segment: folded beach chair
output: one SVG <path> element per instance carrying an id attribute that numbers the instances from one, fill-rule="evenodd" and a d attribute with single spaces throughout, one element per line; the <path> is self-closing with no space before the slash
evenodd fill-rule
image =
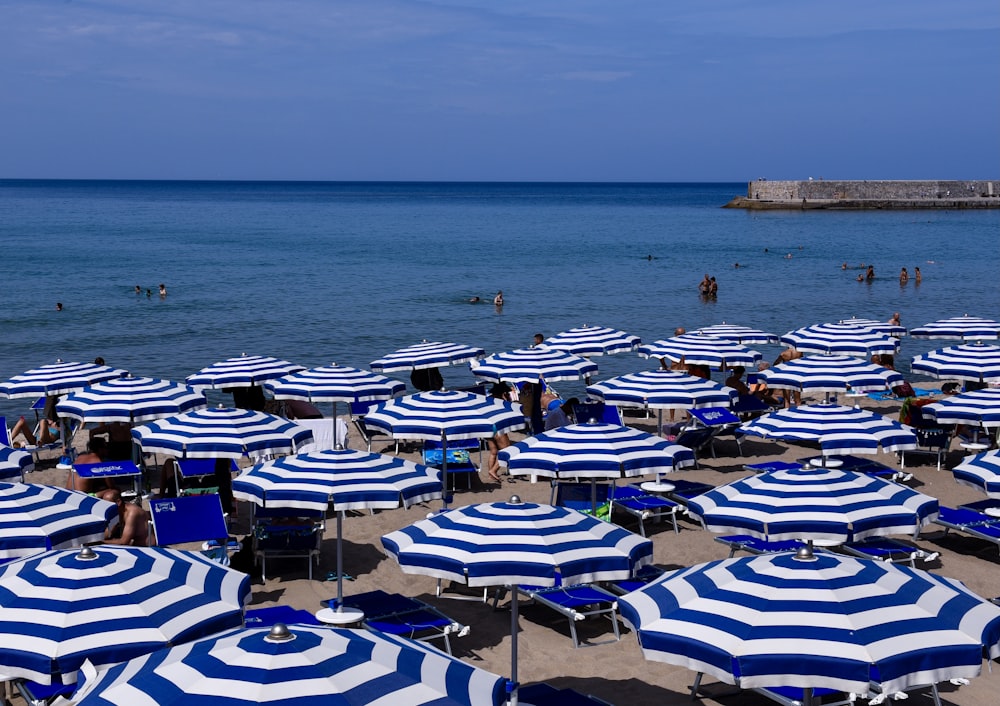
<path id="1" fill-rule="evenodd" d="M 944 460 L 950 448 L 952 431 L 942 427 L 925 427 L 914 429 L 917 439 L 917 449 L 900 452 L 900 467 L 905 469 L 908 458 L 912 462 L 912 456 L 917 455 L 934 456 L 936 463 L 936 469 L 940 471 Z"/>
<path id="2" fill-rule="evenodd" d="M 447 468 L 449 482 L 453 484 L 452 488 L 456 488 L 458 477 L 465 477 L 468 489 L 472 490 L 472 479 L 478 473 L 479 469 L 471 459 L 470 452 L 478 450 L 480 454 L 479 462 L 482 466 L 481 450 L 482 446 L 480 439 L 468 439 L 464 440 L 449 441 L 447 445 Z M 429 467 L 441 469 L 444 463 L 444 457 L 441 442 L 434 440 L 425 440 L 423 448 L 423 464 Z"/>
<path id="3" fill-rule="evenodd" d="M 471 628 L 454 620 L 435 607 L 422 601 L 396 593 L 390 593 L 380 590 L 374 590 L 369 592 L 343 597 L 343 605 L 363 612 L 365 616 L 362 625 L 368 629 L 421 641 L 442 640 L 447 654 L 453 654 L 449 636 L 465 637 Z M 339 607 L 335 598 L 325 602 L 330 609 L 335 610 Z"/>
<path id="4" fill-rule="evenodd" d="M 945 529 L 946 533 L 952 530 L 995 544 L 1000 548 L 1000 519 L 975 510 L 963 507 L 952 508 L 940 506 L 938 517 L 933 521 Z"/>
<path id="5" fill-rule="evenodd" d="M 570 634 L 574 648 L 604 644 L 620 641 L 620 631 L 618 623 L 617 596 L 595 584 L 562 585 L 557 574 L 557 585 L 552 587 L 517 586 L 518 593 L 537 604 L 555 611 L 568 619 Z M 614 638 L 598 642 L 581 643 L 577 631 L 576 623 L 594 616 L 605 616 L 612 622 Z M 493 607 L 496 608 L 504 589 L 498 588 L 494 595 Z"/>
<path id="6" fill-rule="evenodd" d="M 253 530 L 253 543 L 252 548 L 255 558 L 261 564 L 262 580 L 266 581 L 267 558 L 303 558 L 307 559 L 308 579 L 312 579 L 313 563 L 319 564 L 320 549 L 325 527 L 323 512 L 303 509 L 276 509 L 260 508 L 254 505 Z"/>
<path id="7" fill-rule="evenodd" d="M 155 499 L 149 501 L 154 543 L 159 546 L 170 546 L 202 541 L 201 551 L 204 555 L 224 565 L 229 565 L 229 556 L 240 549 L 241 545 L 234 537 L 230 537 L 220 498 L 215 494 Z"/>
<path id="8" fill-rule="evenodd" d="M 845 553 L 858 557 L 894 563 L 905 563 L 916 569 L 917 560 L 927 563 L 935 560 L 940 556 L 940 552 L 928 552 L 896 539 L 881 537 L 873 537 L 862 541 L 846 543 L 838 548 Z"/>
<path id="9" fill-rule="evenodd" d="M 518 688 L 518 694 L 519 700 L 537 706 L 610 706 L 612 705 L 592 695 L 585 694 L 569 688 L 559 689 L 543 682 Z"/>
<path id="10" fill-rule="evenodd" d="M 675 534 L 680 532 L 676 515 L 686 513 L 686 508 L 661 496 L 647 492 L 634 485 L 614 486 L 610 489 L 610 513 L 613 519 L 615 510 L 620 510 L 635 516 L 638 520 L 639 528 L 641 536 L 646 537 L 645 524 L 646 519 L 657 523 L 667 518 L 671 521 Z"/>
<path id="11" fill-rule="evenodd" d="M 742 550 L 755 555 L 795 551 L 806 545 L 801 540 L 766 540 L 747 535 L 726 535 L 714 537 L 714 541 L 724 544 L 730 548 L 729 558 L 732 558 L 738 551 Z"/>

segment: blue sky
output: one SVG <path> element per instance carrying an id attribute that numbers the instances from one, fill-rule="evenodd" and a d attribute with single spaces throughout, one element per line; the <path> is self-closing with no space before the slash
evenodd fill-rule
<path id="1" fill-rule="evenodd" d="M 59 178 L 670 181 L 742 181 L 757 178 L 995 178 L 1000 176 L 1000 4 L 995 0 L 838 1 L 786 0 L 687 2 L 638 0 L 0 0 L 0 178 Z"/>

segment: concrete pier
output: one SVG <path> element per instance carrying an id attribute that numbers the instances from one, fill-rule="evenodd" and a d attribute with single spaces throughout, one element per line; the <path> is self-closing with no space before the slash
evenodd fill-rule
<path id="1" fill-rule="evenodd" d="M 1000 208 L 1000 180 L 958 181 L 890 181 L 886 180 L 862 181 L 828 181 L 824 180 L 774 181 L 761 179 L 749 182 L 746 196 L 735 198 L 724 207 L 757 210 L 778 209 L 782 210 L 881 209 L 965 209 Z"/>

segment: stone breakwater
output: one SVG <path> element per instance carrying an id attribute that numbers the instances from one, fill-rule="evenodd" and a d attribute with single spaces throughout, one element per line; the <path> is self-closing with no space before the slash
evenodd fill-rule
<path id="1" fill-rule="evenodd" d="M 825 180 L 775 181 L 760 179 L 748 183 L 747 195 L 734 198 L 724 207 L 756 210 L 779 209 L 960 209 L 1000 208 L 1000 180 L 960 181 L 929 180 L 925 181 L 829 181 Z"/>

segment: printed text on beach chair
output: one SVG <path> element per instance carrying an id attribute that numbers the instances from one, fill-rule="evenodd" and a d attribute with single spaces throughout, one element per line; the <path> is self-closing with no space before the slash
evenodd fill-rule
<path id="1" fill-rule="evenodd" d="M 571 638 L 575 649 L 581 646 L 577 631 L 576 623 L 592 616 L 604 616 L 611 620 L 615 639 L 598 642 L 587 642 L 588 646 L 604 644 L 620 640 L 617 610 L 617 596 L 612 593 L 593 584 L 582 584 L 567 586 L 562 586 L 557 577 L 557 586 L 551 587 L 517 586 L 519 593 L 536 603 L 556 611 L 568 619 Z M 498 589 L 494 598 L 494 609 L 498 605 L 502 589 Z"/>
<path id="2" fill-rule="evenodd" d="M 715 541 L 730 547 L 729 557 L 732 558 L 738 551 L 742 550 L 755 555 L 795 551 L 806 545 L 801 540 L 766 540 L 747 535 L 726 535 L 713 537 Z"/>
<path id="3" fill-rule="evenodd" d="M 672 523 L 675 534 L 680 532 L 677 521 L 677 514 L 686 512 L 686 508 L 661 496 L 649 493 L 634 485 L 612 486 L 610 500 L 610 510 L 613 519 L 615 510 L 621 510 L 637 517 L 641 536 L 646 537 L 645 524 L 647 519 L 657 522 L 668 518 Z"/>
<path id="4" fill-rule="evenodd" d="M 463 637 L 469 633 L 469 627 L 455 621 L 436 608 L 422 601 L 396 593 L 390 593 L 380 590 L 375 590 L 364 593 L 346 596 L 342 600 L 344 606 L 357 609 L 365 614 L 363 625 L 367 629 L 424 641 L 442 639 L 446 653 L 452 654 L 450 635 Z M 326 602 L 329 607 L 335 611 L 338 606 L 335 598 Z"/>
<path id="5" fill-rule="evenodd" d="M 923 562 L 931 562 L 939 557 L 939 552 L 928 552 L 895 539 L 882 537 L 873 537 L 862 541 L 843 544 L 838 548 L 843 552 L 858 557 L 894 563 L 905 563 L 915 569 L 918 558 Z"/>
<path id="6" fill-rule="evenodd" d="M 941 471 L 942 463 L 949 450 L 951 441 L 951 431 L 940 427 L 926 427 L 914 429 L 917 439 L 917 449 L 900 452 L 900 467 L 905 468 L 907 458 L 917 454 L 929 455 L 935 457 L 937 470 Z"/>
<path id="7" fill-rule="evenodd" d="M 481 442 L 477 439 L 448 441 L 447 456 L 449 481 L 456 486 L 458 476 L 464 476 L 467 481 L 467 488 L 471 490 L 473 476 L 478 473 L 478 468 L 471 459 L 470 452 L 476 450 L 481 450 Z M 441 441 L 428 440 L 423 443 L 423 462 L 426 466 L 438 469 L 442 468 L 444 459 Z"/>
<path id="8" fill-rule="evenodd" d="M 128 495 L 132 497 L 140 497 L 142 490 L 142 472 L 132 461 L 108 461 L 90 464 L 73 464 L 73 469 L 76 473 L 72 476 L 74 484 L 76 476 L 83 479 L 108 478 L 116 479 L 121 478 L 131 478 L 133 482 L 133 490 L 127 493 L 123 491 L 123 495 Z"/>
<path id="9" fill-rule="evenodd" d="M 253 527 L 253 551 L 255 558 L 261 565 L 262 580 L 266 581 L 267 565 L 267 558 L 307 558 L 308 578 L 312 579 L 313 563 L 318 564 L 323 533 L 325 526 L 323 520 L 324 514 L 320 511 L 297 509 L 277 509 L 273 510 L 255 507 Z"/>
<path id="10" fill-rule="evenodd" d="M 156 544 L 162 547 L 201 541 L 204 555 L 228 566 L 230 553 L 240 550 L 240 544 L 229 535 L 219 495 L 203 495 L 172 498 L 150 499 L 151 523 Z"/>

